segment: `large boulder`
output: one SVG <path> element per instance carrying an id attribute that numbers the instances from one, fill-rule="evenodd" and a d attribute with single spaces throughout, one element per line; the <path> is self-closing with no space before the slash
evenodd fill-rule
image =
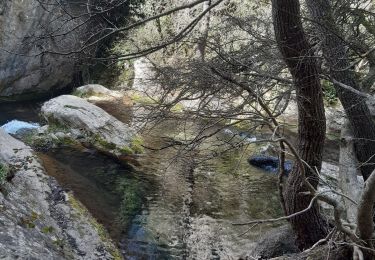
<path id="1" fill-rule="evenodd" d="M 53 178 L 47 176 L 44 169 L 30 147 L 15 139 L 0 129 L 0 164 L 7 166 L 13 178 L 1 186 L 0 199 L 0 258 L 5 259 L 113 259 L 118 256 L 118 251 L 101 227 L 80 203 L 75 200 L 72 194 L 65 193 Z"/>
<path id="2" fill-rule="evenodd" d="M 92 146 L 101 151 L 118 158 L 124 155 L 130 155 L 142 152 L 141 141 L 136 135 L 134 130 L 124 123 L 115 118 L 102 109 L 81 98 L 70 95 L 62 95 L 47 102 L 42 106 L 41 111 L 42 115 L 48 123 L 51 129 L 60 133 L 68 133 L 70 137 L 81 142 L 82 144 Z"/>

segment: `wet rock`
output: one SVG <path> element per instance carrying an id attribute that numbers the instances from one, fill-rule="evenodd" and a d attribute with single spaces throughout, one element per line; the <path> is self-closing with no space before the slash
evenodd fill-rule
<path id="1" fill-rule="evenodd" d="M 252 259 L 269 259 L 275 257 L 281 256 L 286 254 L 290 254 L 299 252 L 299 250 L 295 244 L 295 237 L 291 228 L 288 224 L 280 227 L 273 229 L 267 232 L 259 239 L 257 244 L 251 254 Z"/>
<path id="2" fill-rule="evenodd" d="M 114 259 L 114 253 L 116 249 L 108 237 L 104 235 L 102 230 L 98 230 L 99 225 L 82 206 L 77 207 L 78 203 L 72 203 L 74 197 L 65 193 L 53 178 L 47 176 L 42 166 L 30 147 L 15 139 L 0 129 L 0 162 L 7 165 L 14 173 L 14 177 L 11 182 L 3 185 L 0 195 L 0 258 L 11 259 L 97 259 L 98 254 L 102 255 L 102 259 Z M 68 201 L 64 198 L 68 196 Z M 101 248 L 100 252 L 96 248 Z"/>
<path id="3" fill-rule="evenodd" d="M 71 138 L 82 143 L 86 146 L 91 146 L 100 151 L 117 158 L 122 158 L 123 155 L 131 155 L 142 152 L 141 141 L 135 134 L 135 131 L 106 112 L 102 109 L 81 98 L 70 95 L 62 95 L 47 102 L 42 106 L 41 111 L 42 116 L 46 119 L 52 129 L 56 132 L 64 131 L 70 133 Z"/>
<path id="4" fill-rule="evenodd" d="M 248 160 L 249 164 L 262 169 L 269 172 L 276 173 L 278 172 L 279 162 L 279 161 L 278 157 L 262 155 L 254 155 L 256 156 L 251 156 Z M 293 165 L 292 161 L 286 160 L 284 166 L 285 171 L 287 174 L 292 170 L 293 166 Z"/>

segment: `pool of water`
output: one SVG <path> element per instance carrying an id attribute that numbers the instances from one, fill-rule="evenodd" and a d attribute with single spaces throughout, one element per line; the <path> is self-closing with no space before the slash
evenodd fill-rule
<path id="1" fill-rule="evenodd" d="M 40 155 L 49 174 L 55 177 L 65 189 L 73 191 L 76 197 L 86 206 L 96 219 L 106 227 L 112 237 L 119 245 L 125 259 L 221 259 L 236 258 L 249 252 L 257 238 L 268 227 L 256 228 L 246 233 L 243 227 L 237 228 L 231 224 L 257 218 L 275 217 L 281 214 L 276 189 L 276 177 L 256 170 L 249 170 L 248 164 L 241 165 L 236 172 L 231 172 L 231 167 L 225 168 L 220 160 L 229 160 L 224 157 L 208 161 L 204 164 L 196 165 L 187 158 L 171 161 L 167 159 L 158 161 L 160 154 L 154 154 L 148 158 L 144 156 L 143 160 L 149 162 L 142 170 L 135 171 L 118 164 L 107 158 L 92 151 L 80 151 L 64 148 Z"/>
<path id="2" fill-rule="evenodd" d="M 65 147 L 39 154 L 48 173 L 57 179 L 65 189 L 73 192 L 99 222 L 103 224 L 119 247 L 125 259 L 236 259 L 249 253 L 260 234 L 270 227 L 258 226 L 250 230 L 245 227 L 235 227 L 232 223 L 243 222 L 251 219 L 275 217 L 281 215 L 276 185 L 276 176 L 265 173 L 248 165 L 246 158 L 252 147 L 229 151 L 223 154 L 215 152 L 220 149 L 213 138 L 202 145 L 186 150 L 176 147 L 159 150 L 146 149 L 146 153 L 139 159 L 141 166 L 135 169 L 119 164 L 110 158 L 91 150 L 77 150 Z M 170 136 L 179 137 L 189 135 L 197 130 L 199 124 L 191 126 L 186 133 L 186 126 L 180 127 L 172 122 L 165 122 L 149 131 L 143 132 L 146 147 L 161 147 L 167 143 Z M 6 104 L 1 115 L 2 122 L 17 119 L 27 121 L 38 122 L 38 105 L 28 104 L 22 107 Z M 109 112 L 124 122 L 129 122 L 129 113 L 125 110 L 118 114 L 114 114 L 118 110 Z"/>

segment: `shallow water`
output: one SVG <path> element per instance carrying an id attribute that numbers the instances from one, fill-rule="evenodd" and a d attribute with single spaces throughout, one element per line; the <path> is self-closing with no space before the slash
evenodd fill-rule
<path id="1" fill-rule="evenodd" d="M 183 151 L 174 147 L 157 151 L 148 150 L 140 159 L 141 165 L 136 171 L 115 162 L 110 158 L 90 150 L 76 150 L 66 147 L 56 150 L 52 150 L 40 155 L 49 174 L 55 177 L 64 188 L 73 192 L 78 199 L 86 206 L 96 219 L 106 227 L 112 237 L 119 245 L 125 259 L 236 259 L 250 252 L 259 235 L 270 227 L 258 226 L 250 230 L 245 227 L 236 227 L 231 224 L 252 219 L 274 217 L 281 215 L 276 186 L 276 176 L 261 171 L 248 165 L 246 161 L 247 155 L 251 150 L 231 152 L 223 155 L 217 155 L 209 160 L 199 160 L 212 152 L 205 148 L 213 144 L 212 140 L 192 151 Z M 166 122 L 150 132 L 144 133 L 145 146 L 159 147 L 166 142 L 166 136 L 184 136 L 189 133 L 181 133 L 181 129 L 171 122 Z M 10 108 L 7 115 L 2 114 L 3 120 L 18 119 L 37 122 L 37 107 L 27 107 L 21 108 Z M 113 114 L 121 120 L 128 121 L 128 113 L 123 111 L 122 114 Z M 194 126 L 189 130 L 196 131 Z"/>

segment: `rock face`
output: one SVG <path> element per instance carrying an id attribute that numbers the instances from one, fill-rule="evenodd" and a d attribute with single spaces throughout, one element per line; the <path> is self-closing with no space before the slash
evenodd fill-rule
<path id="1" fill-rule="evenodd" d="M 65 87 L 72 83 L 76 67 L 75 66 L 76 60 L 62 55 L 40 54 L 46 50 L 51 50 L 63 52 L 78 48 L 80 39 L 83 35 L 84 26 L 75 32 L 70 34 L 66 37 L 57 37 L 38 39 L 47 33 L 62 34 L 67 32 L 77 25 L 81 21 L 78 19 L 68 20 L 61 7 L 51 0 L 43 1 L 45 3 L 42 7 L 38 0 L 11 0 L 13 1 L 4 0 L 0 1 L 0 61 L 0 96 L 2 99 L 23 98 L 32 98 L 39 94 L 41 95 L 52 89 L 60 89 Z M 70 12 L 76 11 L 70 1 L 66 1 L 63 8 Z"/>
<path id="2" fill-rule="evenodd" d="M 42 114 L 52 128 L 56 128 L 61 132 L 68 132 L 69 136 L 78 141 L 84 144 L 88 143 L 90 145 L 101 151 L 116 157 L 138 153 L 141 148 L 139 145 L 140 140 L 136 137 L 135 133 L 132 129 L 109 114 L 102 109 L 81 98 L 70 95 L 63 95 L 46 102 L 41 109 Z"/>
<path id="3" fill-rule="evenodd" d="M 15 139 L 0 129 L 0 163 L 7 165 L 14 175 L 13 179 L 4 185 L 0 194 L 0 258 L 5 259 L 114 259 L 118 257 L 117 250 L 99 225 L 72 195 L 64 192 L 58 185 L 55 180 L 45 174 L 43 167 L 33 153 L 30 147 Z"/>

